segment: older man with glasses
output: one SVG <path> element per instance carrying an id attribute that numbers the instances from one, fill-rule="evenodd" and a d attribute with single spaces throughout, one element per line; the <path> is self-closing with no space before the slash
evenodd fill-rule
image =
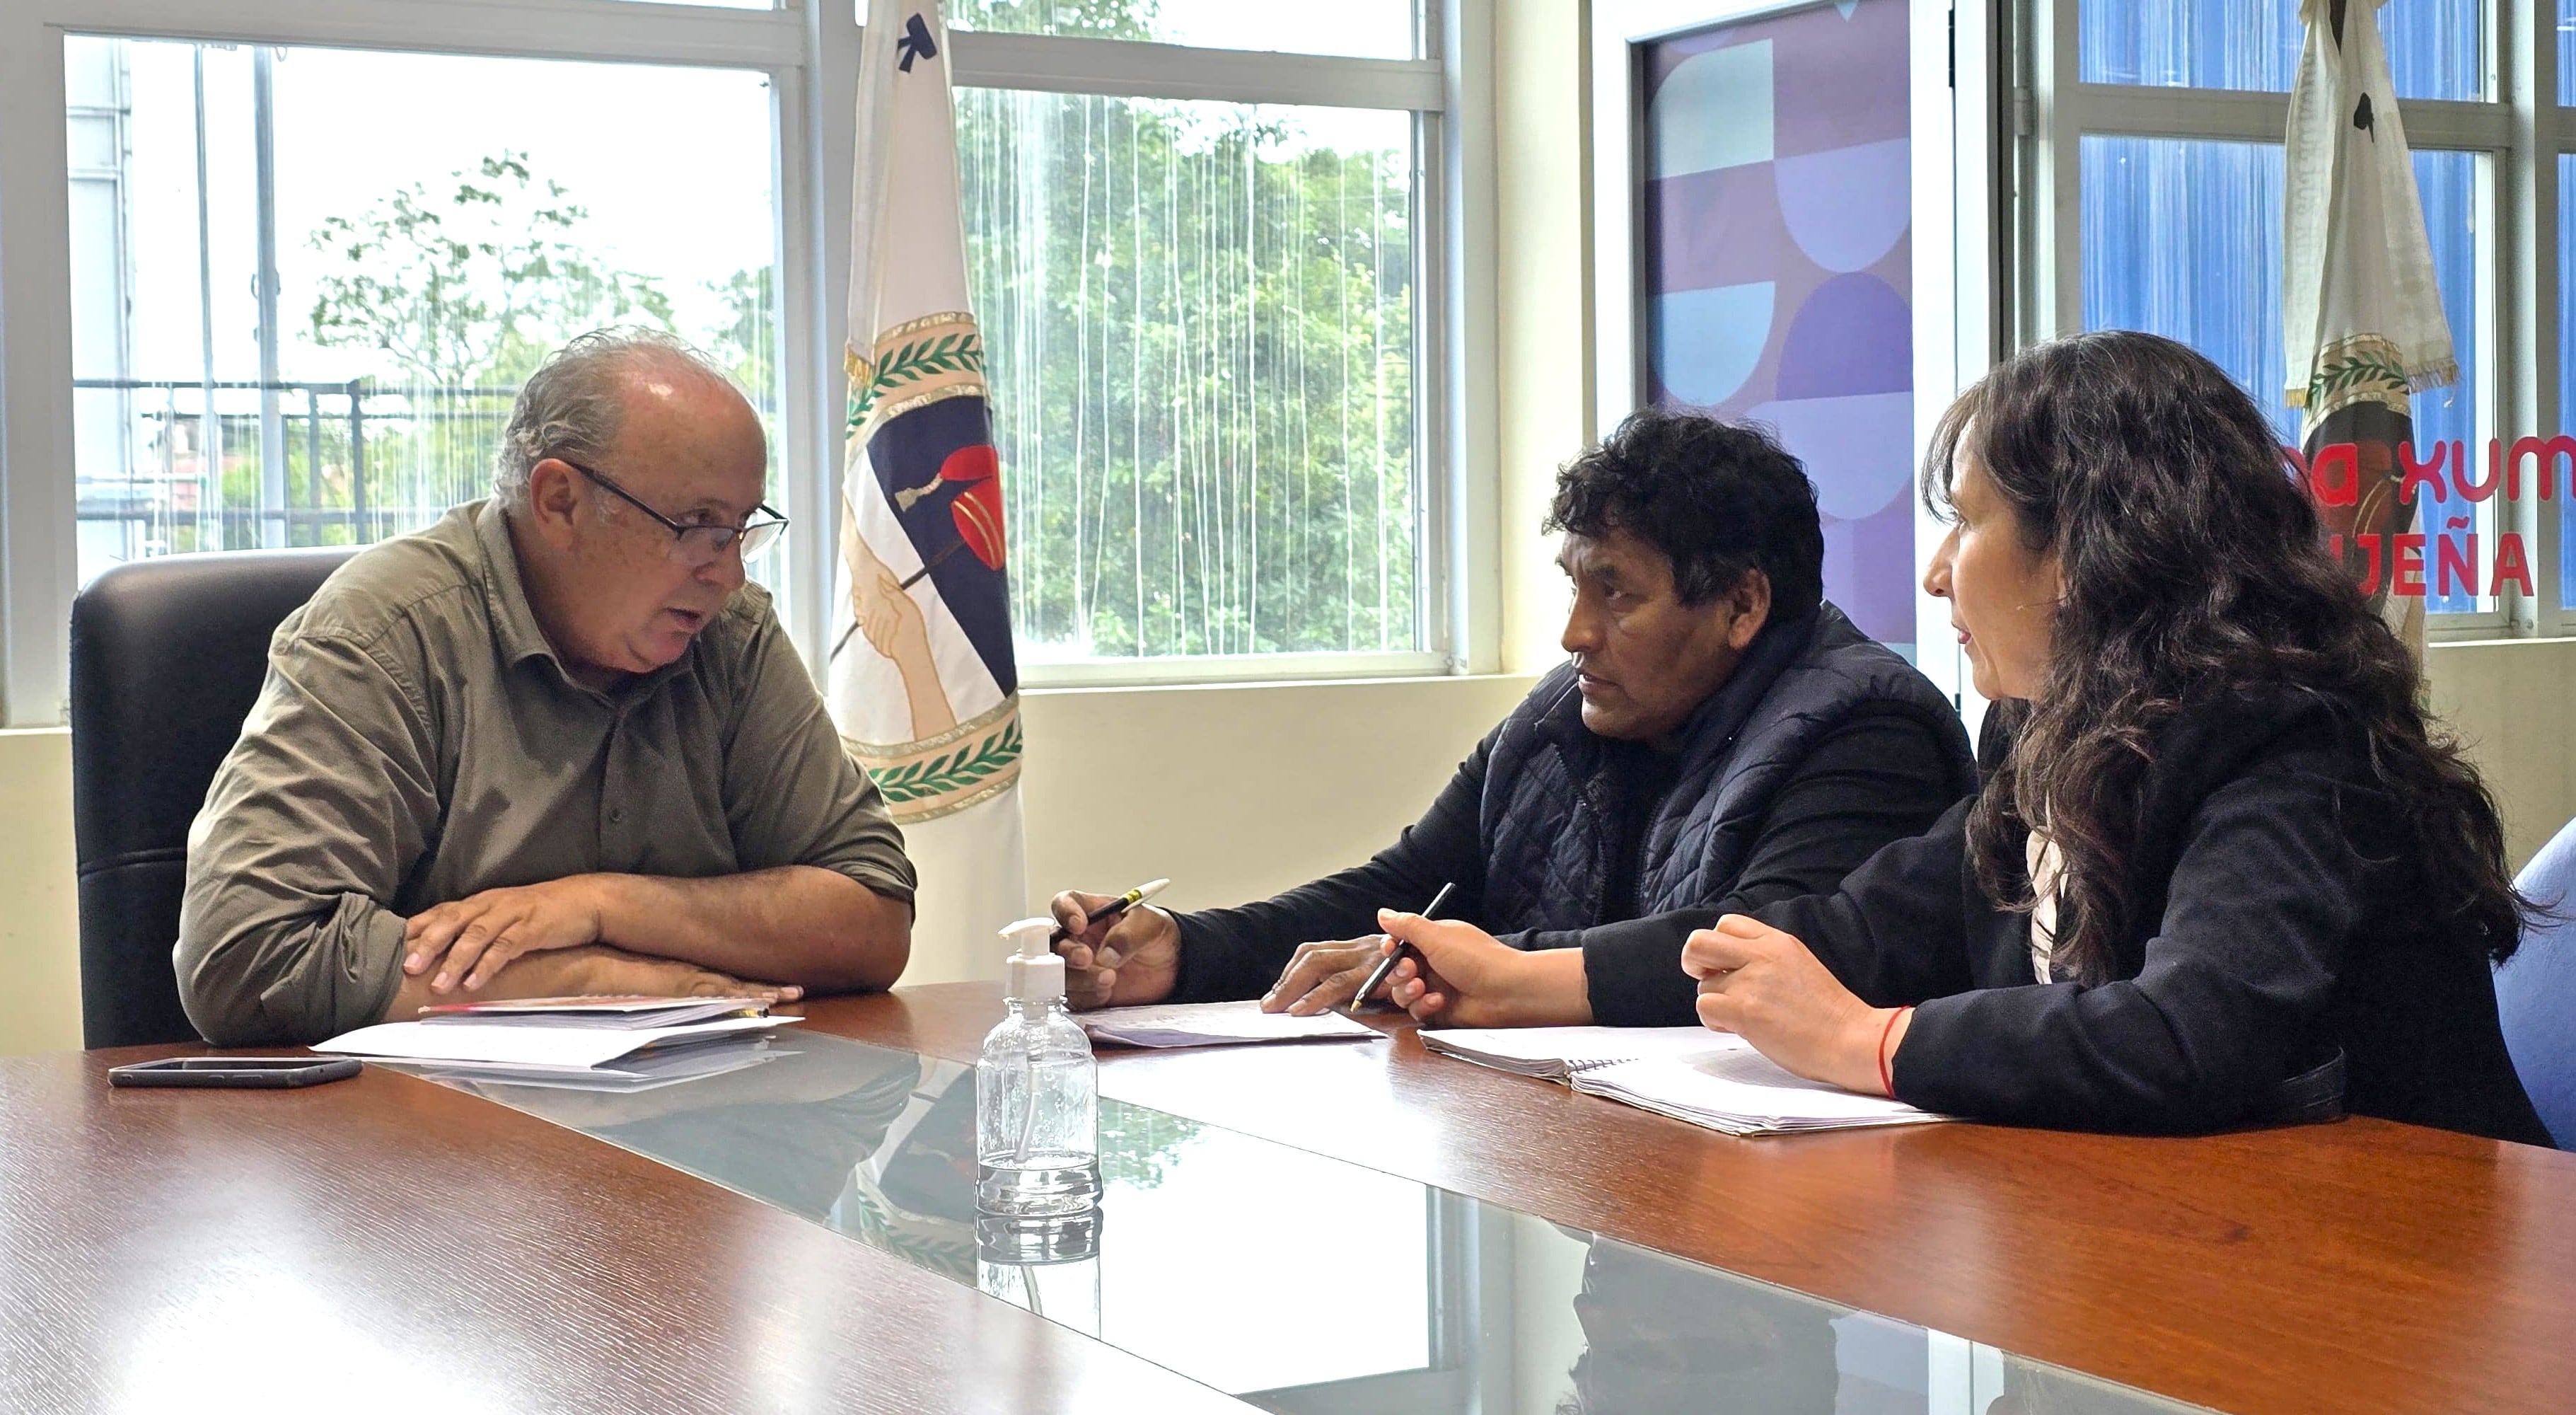
<path id="1" fill-rule="evenodd" d="M 889 986 L 906 963 L 914 874 L 876 790 L 845 753 L 813 682 L 745 566 L 787 523 L 762 501 L 767 457 L 762 424 L 730 379 L 682 343 L 650 332 L 604 331 L 573 340 L 526 383 L 504 432 L 493 497 L 355 557 L 276 633 L 266 684 L 192 831 L 177 960 L 182 999 L 198 1029 L 219 1045 L 309 1043 L 363 1023 L 412 1017 L 423 1004 L 579 993 L 795 995 Z"/>

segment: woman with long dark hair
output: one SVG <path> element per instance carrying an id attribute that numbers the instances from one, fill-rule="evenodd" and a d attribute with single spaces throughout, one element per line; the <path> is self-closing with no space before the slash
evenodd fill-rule
<path id="1" fill-rule="evenodd" d="M 1924 582 L 1949 602 L 1977 687 L 2006 717 L 2012 745 L 1981 788 L 1924 836 L 1885 847 L 1832 894 L 1786 901 L 1691 932 L 1680 961 L 1700 981 L 1699 1014 L 1801 1075 L 1963 1116 L 2085 1130 L 2194 1131 L 2358 1112 L 2546 1145 L 2500 1036 L 2489 965 L 2514 951 L 2521 915 L 2493 802 L 2455 745 L 2426 724 L 2412 660 L 2328 551 L 2316 516 L 2253 401 L 2202 355 L 2154 335 L 2111 331 L 2059 340 L 2016 355 L 1963 396 L 1943 419 L 1923 471 L 1925 499 L 1954 523 Z M 1444 957 L 1434 942 L 1431 978 L 1405 977 L 1394 995 L 1424 1017 L 1443 1012 Z"/>

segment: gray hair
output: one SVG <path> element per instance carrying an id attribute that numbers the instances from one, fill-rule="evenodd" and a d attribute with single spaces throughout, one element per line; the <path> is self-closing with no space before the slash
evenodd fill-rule
<path id="1" fill-rule="evenodd" d="M 672 334 L 646 326 L 603 327 L 576 337 L 548 357 L 522 386 L 501 439 L 495 465 L 494 494 L 508 508 L 525 508 L 534 464 L 558 455 L 595 462 L 613 443 L 624 413 L 623 377 L 639 364 L 677 365 L 741 393 L 731 376 L 705 354 Z"/>

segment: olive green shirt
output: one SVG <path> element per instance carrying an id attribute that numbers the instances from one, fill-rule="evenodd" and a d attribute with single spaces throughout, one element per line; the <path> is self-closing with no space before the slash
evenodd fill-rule
<path id="1" fill-rule="evenodd" d="M 875 787 L 847 755 L 814 684 L 758 585 L 745 585 L 674 663 L 604 694 L 573 681 L 534 619 L 502 512 L 486 501 L 457 508 L 433 527 L 358 554 L 275 632 L 264 687 L 192 828 L 176 962 L 182 1000 L 197 1029 L 219 1045 L 307 1044 L 382 1019 L 398 988 L 407 916 L 481 891 L 597 871 L 710 878 L 797 863 L 837 871 L 888 897 L 910 901 L 916 877 Z"/>

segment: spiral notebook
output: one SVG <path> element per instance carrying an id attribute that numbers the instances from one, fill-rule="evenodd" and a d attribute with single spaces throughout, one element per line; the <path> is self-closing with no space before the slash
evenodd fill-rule
<path id="1" fill-rule="evenodd" d="M 1861 1095 L 1795 1076 L 1753 1049 L 1742 1037 L 1695 1028 L 1565 1028 L 1424 1030 L 1421 1035 L 1428 1049 L 1522 1075 L 1563 1081 L 1579 1092 L 1600 1096 L 1732 1135 L 1751 1136 L 1934 1122 L 1950 1118 L 1887 1098 Z"/>

